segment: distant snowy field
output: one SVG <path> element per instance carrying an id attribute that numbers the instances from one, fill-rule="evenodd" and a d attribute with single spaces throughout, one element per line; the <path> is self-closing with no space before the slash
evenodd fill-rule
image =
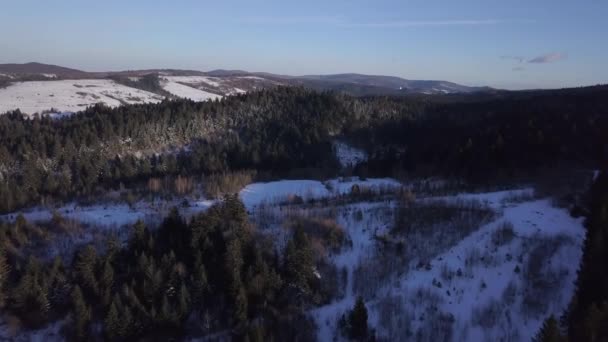
<path id="1" fill-rule="evenodd" d="M 221 99 L 222 96 L 198 89 L 192 86 L 186 85 L 181 83 L 193 84 L 203 79 L 207 79 L 206 77 L 188 76 L 175 76 L 171 77 L 163 77 L 161 80 L 161 85 L 163 89 L 175 96 L 182 98 L 190 99 L 194 101 L 204 101 L 217 99 Z"/>
<path id="2" fill-rule="evenodd" d="M 115 107 L 125 104 L 152 103 L 160 102 L 163 98 L 162 96 L 149 92 L 125 86 L 108 79 L 88 79 L 83 80 L 63 80 L 18 82 L 0 90 L 0 115 L 19 108 L 23 113 L 30 114 L 39 113 L 53 109 L 57 112 L 77 112 L 97 103 L 103 103 L 108 106 Z"/>

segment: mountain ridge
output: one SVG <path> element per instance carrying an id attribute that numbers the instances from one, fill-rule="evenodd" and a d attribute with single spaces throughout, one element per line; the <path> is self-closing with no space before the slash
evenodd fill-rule
<path id="1" fill-rule="evenodd" d="M 0 64 L 0 77 L 8 78 L 12 81 L 30 80 L 34 77 L 41 76 L 41 79 L 59 78 L 63 79 L 80 78 L 140 77 L 149 74 L 157 74 L 163 76 L 206 76 L 220 78 L 255 77 L 267 79 L 274 85 L 277 81 L 283 85 L 296 85 L 308 87 L 319 90 L 332 90 L 343 91 L 355 95 L 396 95 L 408 93 L 437 94 L 462 93 L 468 93 L 494 90 L 489 87 L 473 87 L 443 80 L 414 80 L 388 75 L 371 75 L 356 73 L 348 73 L 308 75 L 297 76 L 276 74 L 265 72 L 253 72 L 242 70 L 236 70 L 218 69 L 207 71 L 168 68 L 91 72 L 54 65 L 35 62 L 20 64 L 16 63 Z"/>

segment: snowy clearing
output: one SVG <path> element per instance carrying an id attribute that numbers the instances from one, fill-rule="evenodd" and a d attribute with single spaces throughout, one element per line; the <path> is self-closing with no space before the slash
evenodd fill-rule
<path id="1" fill-rule="evenodd" d="M 0 220 L 5 220 L 12 221 L 21 213 L 27 221 L 36 222 L 43 222 L 51 220 L 55 212 L 64 218 L 99 227 L 117 228 L 126 225 L 132 224 L 139 220 L 152 223 L 158 223 L 168 214 L 171 208 L 175 207 L 179 207 L 180 211 L 185 217 L 189 217 L 195 214 L 205 210 L 215 203 L 215 201 L 203 199 L 187 199 L 167 201 L 163 200 L 147 201 L 140 201 L 135 203 L 131 206 L 125 203 L 116 203 L 85 205 L 80 205 L 73 203 L 56 208 L 33 208 L 29 210 L 8 214 L 0 216 Z"/>
<path id="2" fill-rule="evenodd" d="M 376 236 L 389 234 L 394 222 L 389 214 L 392 205 L 381 208 L 382 204 L 361 203 L 339 208 L 339 224 L 345 228 L 352 242 L 352 248 L 330 257 L 334 264 L 348 273 L 344 297 L 310 312 L 318 324 L 318 340 L 329 341 L 338 336 L 337 323 L 341 315 L 353 307 L 357 295 L 364 295 L 369 312 L 369 320 L 378 338 L 392 341 L 407 338 L 424 341 L 492 341 L 496 340 L 529 341 L 539 329 L 544 319 L 551 314 L 559 316 L 567 306 L 572 295 L 584 236 L 582 220 L 571 218 L 566 210 L 553 207 L 549 199 L 521 201 L 523 194 L 529 193 L 529 189 L 478 194 L 465 194 L 435 198 L 447 203 L 468 200 L 482 201 L 499 214 L 494 220 L 480 227 L 453 246 L 426 261 L 415 259 L 391 266 L 390 277 L 378 283 L 363 267 L 363 273 L 357 269 L 373 261 L 384 246 L 375 241 Z M 425 241 L 423 248 L 433 248 L 435 241 Z M 362 211 L 362 219 L 354 219 L 352 213 Z M 367 289 L 364 294 L 356 289 Z"/>
<path id="3" fill-rule="evenodd" d="M 362 180 L 355 177 L 347 178 L 333 179 L 322 182 L 311 180 L 284 180 L 265 183 L 254 183 L 247 186 L 239 193 L 240 198 L 248 209 L 251 209 L 262 204 L 275 204 L 287 201 L 295 196 L 301 197 L 304 201 L 312 199 L 316 199 L 332 197 L 338 195 L 349 193 L 354 185 L 372 190 L 382 190 L 386 188 L 397 188 L 401 187 L 401 183 L 393 179 L 388 178 L 370 179 Z"/>
<path id="4" fill-rule="evenodd" d="M 183 83 L 188 84 L 197 84 L 204 83 L 213 87 L 218 87 L 223 84 L 221 78 L 214 77 L 200 76 L 166 76 L 162 78 L 171 82 Z"/>
<path id="5" fill-rule="evenodd" d="M 124 104 L 151 103 L 159 102 L 164 98 L 156 94 L 122 85 L 108 79 L 87 79 L 83 80 L 62 80 L 18 82 L 0 90 L 0 115 L 19 108 L 23 113 L 30 114 L 39 113 L 53 109 L 62 112 L 77 112 L 97 103 L 103 103 L 111 107 L 116 107 Z"/>
<path id="6" fill-rule="evenodd" d="M 222 96 L 191 87 L 177 82 L 172 81 L 166 80 L 161 80 L 161 85 L 163 89 L 174 95 L 178 97 L 190 99 L 194 101 L 204 101 L 216 99 L 221 99 Z"/>

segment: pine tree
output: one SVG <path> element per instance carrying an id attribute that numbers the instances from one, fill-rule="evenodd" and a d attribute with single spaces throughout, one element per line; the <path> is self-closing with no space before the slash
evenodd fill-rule
<path id="1" fill-rule="evenodd" d="M 236 322 L 241 323 L 247 319 L 247 297 L 241 279 L 241 269 L 243 266 L 243 261 L 240 241 L 237 239 L 232 239 L 228 244 L 225 259 L 226 283 L 227 281 L 228 296 L 233 307 L 233 315 Z"/>
<path id="2" fill-rule="evenodd" d="M 121 323 L 118 310 L 115 301 L 112 302 L 104 320 L 104 327 L 106 335 L 109 340 L 114 340 L 118 339 L 118 337 L 122 335 L 121 328 L 120 330 Z"/>
<path id="3" fill-rule="evenodd" d="M 89 295 L 98 296 L 99 292 L 99 288 L 95 273 L 97 258 L 96 250 L 92 245 L 88 245 L 77 254 L 74 267 L 78 283 Z"/>
<path id="4" fill-rule="evenodd" d="M 355 305 L 349 316 L 349 322 L 350 338 L 355 340 L 362 341 L 367 339 L 368 335 L 368 316 L 367 309 L 364 302 L 362 297 L 360 295 L 356 301 Z"/>
<path id="5" fill-rule="evenodd" d="M 80 340 L 84 340 L 88 335 L 88 328 L 91 318 L 91 309 L 87 305 L 84 299 L 83 293 L 77 284 L 72 293 L 72 316 L 74 323 L 74 335 L 76 339 Z"/>
<path id="6" fill-rule="evenodd" d="M 100 280 L 101 300 L 103 305 L 106 306 L 110 303 L 113 286 L 114 280 L 114 270 L 108 258 L 105 260 Z"/>
<path id="7" fill-rule="evenodd" d="M 312 291 L 311 286 L 311 280 L 314 279 L 314 257 L 310 242 L 303 230 L 298 228 L 295 232 L 293 238 L 289 241 L 285 250 L 285 270 L 286 280 L 294 286 L 305 295 L 309 295 Z"/>
<path id="8" fill-rule="evenodd" d="M 6 259 L 4 249 L 0 241 L 0 309 L 5 306 L 6 294 L 5 289 L 7 281 L 9 276 L 10 268 Z"/>
<path id="9" fill-rule="evenodd" d="M 558 323 L 554 316 L 551 316 L 545 320 L 541 329 L 533 340 L 535 342 L 565 342 L 565 338 L 561 334 Z"/>

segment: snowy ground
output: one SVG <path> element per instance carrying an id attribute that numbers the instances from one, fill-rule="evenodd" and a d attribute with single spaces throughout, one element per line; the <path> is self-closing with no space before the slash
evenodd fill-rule
<path id="1" fill-rule="evenodd" d="M 5 220 L 12 221 L 21 213 L 27 221 L 34 222 L 43 222 L 51 220 L 54 213 L 58 213 L 61 217 L 97 227 L 117 228 L 126 225 L 132 224 L 139 220 L 151 223 L 158 223 L 168 214 L 171 208 L 178 207 L 181 214 L 188 217 L 205 210 L 211 206 L 215 202 L 211 200 L 206 200 L 186 199 L 184 200 L 169 200 L 139 201 L 132 205 L 120 202 L 116 203 L 85 205 L 80 205 L 73 203 L 67 204 L 57 208 L 35 208 L 4 215 L 0 215 L 0 220 Z"/>
<path id="2" fill-rule="evenodd" d="M 183 83 L 193 84 L 199 82 L 203 79 L 207 80 L 208 78 L 200 76 L 167 76 L 162 78 L 161 83 L 163 89 L 178 97 L 190 99 L 194 101 L 203 101 L 217 99 L 222 99 L 221 95 L 214 94 Z M 215 81 L 208 81 L 211 82 L 215 84 Z"/>
<path id="3" fill-rule="evenodd" d="M 173 82 L 188 84 L 199 84 L 203 83 L 213 87 L 219 87 L 223 83 L 223 79 L 215 77 L 199 76 L 165 76 L 164 79 L 168 81 Z"/>
<path id="4" fill-rule="evenodd" d="M 521 201 L 523 190 L 515 193 L 503 192 L 454 196 L 453 200 L 473 199 L 486 203 L 499 214 L 497 219 L 481 227 L 452 247 L 440 253 L 422 267 L 417 266 L 420 260 L 404 263 L 391 279 L 373 290 L 373 295 L 365 297 L 370 317 L 370 324 L 375 328 L 380 339 L 393 340 L 408 339 L 426 341 L 529 341 L 538 330 L 545 318 L 552 314 L 559 316 L 566 307 L 573 293 L 576 272 L 580 259 L 584 233 L 581 220 L 572 218 L 565 210 L 553 207 L 549 199 Z M 357 294 L 353 289 L 353 272 L 362 263 L 373 257 L 379 246 L 374 240 L 373 236 L 389 231 L 392 221 L 384 215 L 378 215 L 378 208 L 362 202 L 357 210 L 362 210 L 364 219 L 358 222 L 349 215 L 342 215 L 340 221 L 353 242 L 353 249 L 331 257 L 334 263 L 348 271 L 349 278 L 344 298 L 312 311 L 319 328 L 319 340 L 330 341 L 336 336 L 338 318 L 353 306 Z M 513 225 L 514 237 L 496 244 L 496 232 L 506 221 Z M 353 208 L 343 208 L 343 212 L 352 212 Z M 443 201 L 451 199 L 442 196 Z"/>
<path id="5" fill-rule="evenodd" d="M 18 82 L 0 90 L 0 115 L 11 110 L 20 109 L 23 113 L 30 114 L 39 113 L 53 109 L 60 112 L 75 112 L 83 110 L 87 107 L 100 102 L 112 107 L 116 107 L 125 104 L 147 103 L 151 102 L 155 103 L 162 100 L 162 96 L 145 91 L 125 86 L 108 79 L 88 79 L 83 80 L 61 80 L 39 81 Z"/>
<path id="6" fill-rule="evenodd" d="M 284 180 L 265 183 L 254 183 L 247 186 L 239 193 L 240 198 L 248 209 L 252 209 L 263 204 L 275 204 L 287 201 L 295 196 L 301 197 L 305 202 L 310 199 L 315 199 L 335 197 L 336 195 L 349 193 L 354 185 L 358 185 L 359 187 L 378 191 L 393 188 L 399 188 L 403 185 L 397 181 L 389 178 L 374 178 L 363 180 L 356 177 L 342 178 L 328 180 L 323 182 L 311 180 Z"/>

